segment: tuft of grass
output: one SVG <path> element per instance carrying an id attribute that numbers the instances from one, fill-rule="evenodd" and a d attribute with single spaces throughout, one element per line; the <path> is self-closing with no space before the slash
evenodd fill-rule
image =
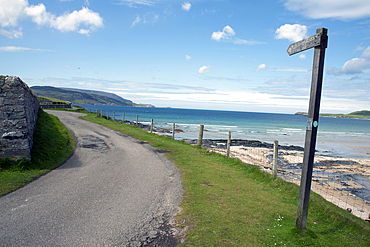
<path id="1" fill-rule="evenodd" d="M 262 171 L 256 166 L 246 164 L 236 159 L 230 158 L 195 147 L 183 142 L 149 133 L 134 126 L 119 123 L 96 117 L 92 112 L 82 119 L 94 122 L 144 141 L 156 148 L 166 151 L 166 157 L 181 169 L 182 184 L 184 191 L 184 197 L 181 204 L 183 211 L 175 217 L 179 227 L 187 227 L 186 242 L 181 246 L 370 246 L 370 234 L 367 223 L 326 201 L 318 195 L 311 192 L 315 200 L 310 201 L 308 221 L 306 230 L 297 230 L 295 224 L 298 201 L 299 187 L 286 182 L 280 178 L 272 179 L 270 175 Z"/>
<path id="2" fill-rule="evenodd" d="M 38 112 L 36 127 L 33 138 L 34 143 L 31 154 L 31 161 L 29 162 L 25 160 L 13 161 L 7 158 L 0 160 L 0 196 L 10 192 L 22 186 L 31 181 L 35 178 L 53 169 L 63 163 L 71 154 L 74 148 L 74 137 L 60 121 L 58 118 L 46 113 L 40 108 Z"/>

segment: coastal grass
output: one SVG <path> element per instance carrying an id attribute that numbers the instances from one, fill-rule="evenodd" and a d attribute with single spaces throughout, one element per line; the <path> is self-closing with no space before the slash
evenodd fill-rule
<path id="1" fill-rule="evenodd" d="M 237 159 L 230 158 L 193 146 L 181 141 L 172 140 L 168 137 L 152 134 L 130 125 L 119 123 L 96 117 L 95 113 L 89 113 L 84 119 L 99 124 L 131 136 L 166 152 L 165 156 L 181 170 L 182 185 L 184 190 L 184 197 L 180 206 L 184 209 L 176 217 L 179 227 L 187 229 L 186 234 L 186 242 L 181 246 L 370 246 L 370 235 L 368 223 L 333 205 L 326 201 L 320 196 L 312 192 L 307 225 L 307 229 L 303 230 L 296 229 L 295 224 L 299 191 L 299 187 L 278 178 L 273 180 L 268 173 L 262 171 L 256 166 L 246 164 Z"/>
<path id="2" fill-rule="evenodd" d="M 35 178 L 53 169 L 61 164 L 69 157 L 73 150 L 74 146 L 74 137 L 59 120 L 58 118 L 46 113 L 41 109 L 39 109 L 33 140 L 34 140 L 31 156 L 31 161 L 29 162 L 25 160 L 13 161 L 7 158 L 0 160 L 0 196 L 8 193 L 22 186 L 31 181 Z"/>

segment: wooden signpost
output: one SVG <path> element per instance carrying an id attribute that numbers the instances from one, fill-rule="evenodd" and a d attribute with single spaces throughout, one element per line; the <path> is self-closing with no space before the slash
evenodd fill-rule
<path id="1" fill-rule="evenodd" d="M 317 34 L 303 40 L 290 45 L 287 51 L 289 56 L 314 47 L 314 53 L 311 88 L 306 132 L 303 163 L 302 166 L 302 171 L 299 197 L 297 214 L 296 225 L 297 229 L 306 229 L 309 201 L 311 186 L 314 157 L 317 132 L 322 85 L 324 64 L 325 50 L 327 47 L 328 36 L 327 35 L 327 29 L 323 28 L 316 29 L 316 33 Z"/>

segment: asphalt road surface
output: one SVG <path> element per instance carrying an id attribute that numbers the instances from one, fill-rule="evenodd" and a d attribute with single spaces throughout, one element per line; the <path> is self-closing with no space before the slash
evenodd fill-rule
<path id="1" fill-rule="evenodd" d="M 62 111 L 46 111 L 58 117 L 65 126 L 72 131 L 77 141 L 74 153 L 66 163 L 23 187 L 0 198 L 0 246 L 140 246 L 144 244 L 150 246 L 174 246 L 179 243 L 176 234 L 176 230 L 171 223 L 173 217 L 179 210 L 178 206 L 182 197 L 181 183 L 178 168 L 166 159 L 163 154 L 146 144 L 107 128 L 79 119 L 84 114 Z"/>

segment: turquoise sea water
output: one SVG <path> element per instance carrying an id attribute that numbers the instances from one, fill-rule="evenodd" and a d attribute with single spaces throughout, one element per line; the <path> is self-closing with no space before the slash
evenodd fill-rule
<path id="1" fill-rule="evenodd" d="M 184 133 L 176 133 L 176 139 L 197 139 L 200 125 L 205 125 L 204 139 L 227 139 L 228 131 L 232 131 L 232 138 L 237 139 L 258 140 L 271 143 L 277 139 L 281 145 L 291 145 L 304 146 L 305 132 L 307 117 L 290 114 L 260 113 L 227 111 L 204 110 L 165 108 L 155 108 L 133 107 L 90 105 L 83 105 L 86 110 L 90 110 L 94 112 L 98 109 L 103 110 L 103 114 L 106 115 L 108 110 L 110 118 L 115 111 L 115 119 L 122 119 L 122 113 L 125 112 L 125 120 L 136 121 L 136 116 L 139 115 L 139 122 L 150 124 L 152 118 L 156 127 L 162 127 L 172 129 L 172 124 L 175 123 L 177 128 L 183 129 Z M 347 157 L 370 158 L 370 121 L 368 120 L 320 117 L 316 148 L 320 152 L 329 152 L 333 155 Z"/>

